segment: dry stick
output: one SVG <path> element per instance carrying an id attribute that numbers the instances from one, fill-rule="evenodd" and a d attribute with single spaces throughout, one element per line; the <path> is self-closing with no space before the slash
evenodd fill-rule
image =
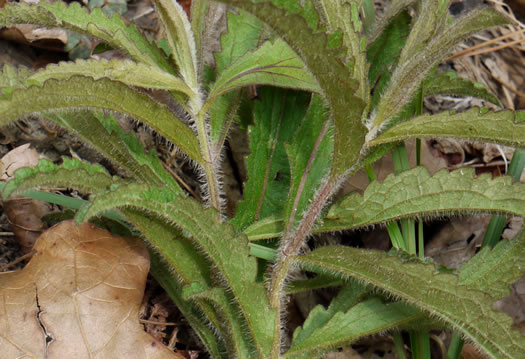
<path id="1" fill-rule="evenodd" d="M 466 56 L 472 56 L 496 51 L 513 46 L 520 43 L 525 42 L 525 37 L 520 39 L 509 42 L 498 46 L 481 49 L 477 51 L 472 51 L 474 50 L 487 45 L 492 42 L 496 39 L 485 42 L 469 48 L 461 51 L 447 58 L 445 61 L 451 60 L 455 58 Z M 525 29 L 520 31 L 525 33 Z"/>
<path id="2" fill-rule="evenodd" d="M 16 259 L 11 262 L 4 265 L 0 266 L 0 272 L 4 272 L 7 269 L 27 259 L 31 257 L 37 253 L 35 250 L 32 250 L 32 251 Z"/>
<path id="3" fill-rule="evenodd" d="M 521 97 L 525 98 L 525 93 L 523 93 L 515 89 L 509 84 L 503 80 L 500 79 L 493 74 L 489 71 L 483 68 L 481 68 L 484 72 L 491 76 L 494 80 L 518 96 Z"/>
<path id="4" fill-rule="evenodd" d="M 181 323 L 169 322 L 163 322 L 148 320 L 143 319 L 139 319 L 139 322 L 145 324 L 149 324 L 163 326 L 178 326 L 182 325 Z"/>
<path id="5" fill-rule="evenodd" d="M 473 51 L 490 45 L 491 45 L 502 40 L 506 39 L 515 35 L 525 34 L 525 29 L 521 29 L 521 30 L 509 33 L 510 34 L 503 35 L 494 39 L 482 42 L 467 49 L 456 52 L 455 54 L 447 58 L 445 61 L 449 61 L 458 57 L 468 56 L 472 56 L 489 52 L 500 50 L 510 46 L 513 46 L 520 43 L 525 41 L 525 37 L 517 40 L 502 44 L 498 46 L 492 47 L 478 51 Z"/>
<path id="6" fill-rule="evenodd" d="M 193 191 L 189 185 L 184 182 L 180 176 L 167 165 L 163 163 L 163 167 L 176 179 L 178 183 L 182 185 L 193 197 L 199 201 L 201 201 L 200 197 Z"/>

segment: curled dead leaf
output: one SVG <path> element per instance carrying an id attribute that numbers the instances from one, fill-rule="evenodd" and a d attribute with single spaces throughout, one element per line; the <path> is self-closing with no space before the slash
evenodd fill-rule
<path id="1" fill-rule="evenodd" d="M 90 358 L 163 359 L 184 358 L 179 354 L 172 352 L 145 332 L 139 322 L 138 313 L 145 286 L 149 265 L 148 251 L 139 239 L 117 237 L 90 224 L 74 225 L 72 221 L 66 221 L 44 232 L 33 247 L 37 252 L 23 270 L 0 274 L 0 339 L 1 357 L 7 359 L 23 358 L 54 359 L 74 358 L 79 359 Z"/>
<path id="2" fill-rule="evenodd" d="M 49 212 L 49 206 L 41 201 L 25 198 L 18 198 L 9 200 L 3 202 L 3 209 L 10 223 L 16 239 L 21 247 L 24 253 L 29 253 L 33 247 L 36 240 L 45 228 L 41 218 Z M 15 171 L 20 168 L 36 166 L 39 162 L 40 156 L 38 152 L 30 147 L 30 144 L 24 144 L 8 152 L 0 161 L 1 180 L 6 180 L 12 177 Z"/>

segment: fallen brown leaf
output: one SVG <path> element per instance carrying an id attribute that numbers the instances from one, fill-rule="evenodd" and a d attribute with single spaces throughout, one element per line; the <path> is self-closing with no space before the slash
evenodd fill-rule
<path id="1" fill-rule="evenodd" d="M 26 358 L 51 359 L 103 359 L 125 358 L 130 359 L 163 359 L 184 358 L 179 354 L 172 352 L 145 332 L 139 322 L 138 313 L 145 286 L 149 265 L 148 253 L 143 243 L 138 239 L 117 237 L 108 232 L 88 224 L 76 226 L 70 221 L 66 221 L 44 232 L 33 247 L 37 252 L 23 270 L 0 274 L 0 356 L 4 359 Z"/>
<path id="2" fill-rule="evenodd" d="M 8 219 L 17 241 L 21 247 L 24 253 L 29 253 L 32 249 L 35 242 L 45 228 L 41 218 L 50 211 L 48 205 L 43 202 L 27 198 L 17 198 L 15 199 L 7 200 L 3 202 L 3 209 Z M 15 148 L 6 154 L 0 161 L 0 180 L 6 180 L 11 178 L 16 170 L 25 167 L 31 167 L 35 166 L 39 163 L 40 157 L 39 153 L 35 150 L 30 148 L 30 144 L 25 144 Z"/>

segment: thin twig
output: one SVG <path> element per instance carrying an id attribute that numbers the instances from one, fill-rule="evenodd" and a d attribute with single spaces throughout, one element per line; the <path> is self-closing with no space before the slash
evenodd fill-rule
<path id="1" fill-rule="evenodd" d="M 143 319 L 139 319 L 139 322 L 143 324 L 149 324 L 163 326 L 178 326 L 182 325 L 181 323 L 169 322 L 163 322 L 148 320 Z"/>
<path id="2" fill-rule="evenodd" d="M 178 183 L 184 187 L 194 198 L 200 201 L 200 197 L 193 191 L 189 185 L 184 182 L 180 176 L 167 165 L 163 163 L 164 168 L 173 176 L 174 176 Z"/>
<path id="3" fill-rule="evenodd" d="M 481 68 L 484 72 L 491 76 L 494 80 L 518 96 L 521 97 L 525 98 L 525 93 L 523 93 L 513 88 L 511 85 L 504 81 L 500 79 L 493 74 L 489 71 L 483 68 Z"/>
<path id="4" fill-rule="evenodd" d="M 28 253 L 20 257 L 19 257 L 11 262 L 4 265 L 0 266 L 0 272 L 4 272 L 7 269 L 14 266 L 19 263 L 29 258 L 30 258 L 38 252 L 34 250 L 33 250 Z"/>
<path id="5" fill-rule="evenodd" d="M 479 53 L 473 51 L 493 44 L 502 40 L 506 39 L 515 35 L 525 34 L 525 29 L 523 29 L 518 31 L 514 32 L 489 40 L 483 42 L 468 48 L 464 50 L 459 51 L 446 59 L 446 61 L 451 60 L 455 58 L 466 56 L 472 56 Z M 522 38 L 509 43 L 505 43 L 496 47 L 491 48 L 488 50 L 492 49 L 495 51 L 501 48 L 505 47 L 511 46 L 517 43 L 525 41 L 525 38 Z"/>

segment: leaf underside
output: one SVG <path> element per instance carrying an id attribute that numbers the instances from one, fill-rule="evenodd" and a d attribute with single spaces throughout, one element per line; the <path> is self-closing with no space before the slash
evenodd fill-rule
<path id="1" fill-rule="evenodd" d="M 525 123 L 518 121 L 521 116 L 525 117 L 525 111 L 517 112 L 510 111 L 490 112 L 483 113 L 478 107 L 458 114 L 456 114 L 446 112 L 433 115 L 425 115 L 419 116 L 409 121 L 398 124 L 393 127 L 382 134 L 374 140 L 368 143 L 369 146 L 401 141 L 412 138 L 435 138 L 450 137 L 463 139 L 471 141 L 499 143 L 498 144 L 525 148 Z"/>
<path id="2" fill-rule="evenodd" d="M 72 111 L 80 109 L 104 109 L 123 113 L 131 116 L 146 124 L 177 146 L 194 161 L 202 163 L 198 142 L 192 130 L 180 120 L 164 105 L 159 104 L 146 95 L 138 92 L 121 83 L 104 78 L 95 81 L 90 77 L 74 76 L 67 80 L 56 80 L 52 79 L 45 82 L 43 86 L 32 86 L 26 89 L 14 89 L 8 99 L 0 100 L 0 111 L 3 115 L 0 125 L 4 125 L 30 114 L 38 113 Z"/>
<path id="3" fill-rule="evenodd" d="M 105 77 L 122 82 L 128 85 L 140 87 L 148 89 L 158 89 L 175 91 L 180 92 L 188 96 L 194 96 L 193 91 L 179 78 L 169 73 L 152 66 L 141 63 L 136 63 L 129 60 L 121 60 L 113 59 L 109 61 L 104 59 L 98 60 L 78 60 L 74 62 L 61 62 L 58 64 L 52 64 L 43 69 L 28 76 L 27 81 L 29 84 L 38 83 L 42 83 L 51 78 L 59 80 L 66 79 L 76 75 L 80 75 L 92 77 L 95 80 Z"/>

